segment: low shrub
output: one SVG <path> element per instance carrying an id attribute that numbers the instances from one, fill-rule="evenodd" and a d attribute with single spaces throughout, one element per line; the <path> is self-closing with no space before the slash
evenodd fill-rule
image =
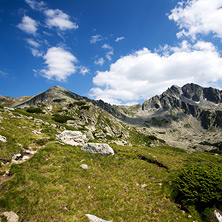
<path id="1" fill-rule="evenodd" d="M 39 108 L 32 107 L 30 107 L 26 109 L 27 112 L 32 113 L 43 113 L 42 109 L 38 107 Z"/>
<path id="2" fill-rule="evenodd" d="M 176 178 L 173 184 L 175 193 L 175 197 L 176 201 L 186 208 L 192 205 L 197 207 L 197 209 L 204 209 L 208 207 L 217 206 L 222 205 L 222 166 L 210 165 L 201 163 L 203 164 L 193 165 L 184 168 L 180 174 Z"/>
<path id="3" fill-rule="evenodd" d="M 52 118 L 54 121 L 61 123 L 66 123 L 68 119 L 69 120 L 74 120 L 74 118 L 70 116 L 67 116 L 58 114 L 54 114 Z"/>

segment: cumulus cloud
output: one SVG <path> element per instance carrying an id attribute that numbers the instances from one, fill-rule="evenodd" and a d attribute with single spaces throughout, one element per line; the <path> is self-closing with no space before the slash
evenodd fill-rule
<path id="1" fill-rule="evenodd" d="M 118 42 L 126 38 L 122 36 L 123 37 L 117 37 L 115 40 L 115 42 Z"/>
<path id="2" fill-rule="evenodd" d="M 22 22 L 16 26 L 18 27 L 18 28 L 25 32 L 29 34 L 35 35 L 37 30 L 38 23 L 34 20 L 28 16 L 24 16 L 22 19 Z"/>
<path id="3" fill-rule="evenodd" d="M 40 11 L 44 10 L 46 8 L 46 4 L 42 1 L 38 2 L 34 0 L 25 0 L 25 1 L 33 10 Z"/>
<path id="4" fill-rule="evenodd" d="M 69 52 L 64 49 L 60 47 L 51 47 L 53 48 L 49 48 L 47 52 L 44 56 L 43 58 L 45 59 L 46 68 L 41 70 L 42 75 L 48 79 L 54 79 L 58 81 L 66 81 L 67 77 L 75 73 L 76 72 L 76 68 L 75 63 L 79 62 L 78 61 L 76 57 Z"/>
<path id="5" fill-rule="evenodd" d="M 92 44 L 96 44 L 95 43 L 103 40 L 103 37 L 102 36 L 97 34 L 97 35 L 92 36 L 90 40 L 91 45 Z"/>
<path id="6" fill-rule="evenodd" d="M 180 1 L 176 7 L 172 10 L 170 16 L 169 14 L 169 19 L 175 21 L 181 31 L 177 34 L 178 38 L 184 36 L 190 36 L 194 39 L 196 39 L 197 34 L 207 34 L 212 33 L 218 37 L 222 38 L 222 31 L 221 27 L 222 21 L 222 0 L 189 0 L 187 1 Z"/>
<path id="7" fill-rule="evenodd" d="M 222 59 L 217 50 L 212 43 L 200 41 L 193 45 L 190 44 L 184 40 L 178 47 L 165 46 L 161 52 L 152 52 L 146 48 L 135 52 L 135 53 L 122 57 L 110 66 L 110 69 L 104 72 L 98 71 L 96 76 L 94 77 L 93 82 L 96 86 L 90 90 L 90 96 L 96 99 L 102 99 L 107 102 L 117 104 L 135 101 L 145 100 L 157 94 L 160 94 L 170 86 L 174 84 L 181 86 L 189 82 L 196 83 L 205 86 L 209 86 L 209 80 L 217 85 L 217 81 L 222 80 Z"/>
<path id="8" fill-rule="evenodd" d="M 56 27 L 63 31 L 65 30 L 72 29 L 77 29 L 78 27 L 78 25 L 77 24 L 72 22 L 67 14 L 62 11 L 58 9 L 52 10 L 54 9 L 47 9 L 49 10 L 45 10 L 44 12 L 47 18 L 46 19 L 46 23 L 49 28 Z"/>
<path id="9" fill-rule="evenodd" d="M 94 61 L 94 64 L 102 66 L 105 62 L 104 57 L 103 59 L 102 57 Z"/>

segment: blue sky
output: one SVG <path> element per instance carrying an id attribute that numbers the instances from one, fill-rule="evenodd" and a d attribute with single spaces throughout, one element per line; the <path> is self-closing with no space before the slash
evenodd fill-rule
<path id="1" fill-rule="evenodd" d="M 221 88 L 222 72 L 221 44 L 222 32 L 221 28 L 222 20 L 222 0 L 190 0 L 186 1 L 166 0 L 49 0 L 42 1 L 30 0 L 1 0 L 0 5 L 0 94 L 7 96 L 17 97 L 27 95 L 33 95 L 46 90 L 52 86 L 59 85 L 80 95 L 96 99 L 102 99 L 108 102 L 118 104 L 132 104 L 141 102 L 165 90 L 173 84 L 182 85 L 189 82 L 193 82 L 205 86 L 212 86 Z"/>

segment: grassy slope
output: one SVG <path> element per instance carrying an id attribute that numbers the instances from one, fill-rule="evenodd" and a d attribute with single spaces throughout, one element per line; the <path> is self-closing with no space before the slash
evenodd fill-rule
<path id="1" fill-rule="evenodd" d="M 12 163 L 11 170 L 12 177 L 1 185 L 0 204 L 0 211 L 12 211 L 17 212 L 24 221 L 88 221 L 85 214 L 93 214 L 108 220 L 119 221 L 192 221 L 196 220 L 201 221 L 201 219 L 196 211 L 191 212 L 193 218 L 188 218 L 188 213 L 184 213 L 180 210 L 178 205 L 173 202 L 171 195 L 170 184 L 175 175 L 184 165 L 199 162 L 205 162 L 221 164 L 222 160 L 221 156 L 214 156 L 213 154 L 201 153 L 188 154 L 182 150 L 165 146 L 153 148 L 138 146 L 134 147 L 111 145 L 115 151 L 115 155 L 111 157 L 106 157 L 84 153 L 79 147 L 66 146 L 50 141 L 46 147 L 44 147 L 29 160 L 21 164 L 16 165 Z M 18 127 L 26 126 L 30 129 L 35 129 L 39 127 L 29 120 L 15 119 L 14 126 L 11 120 L 6 118 L 2 122 L 5 129 L 0 132 L 11 139 L 7 144 L 13 148 L 13 144 L 20 143 L 28 145 L 33 144 L 38 136 L 33 135 L 30 130 L 22 128 L 25 132 Z M 52 139 L 55 135 L 55 131 L 51 132 L 47 131 L 48 126 L 40 125 L 48 134 L 43 133 L 41 136 L 51 135 Z M 1 144 L 1 155 L 8 156 L 10 152 Z M 79 166 L 86 163 L 89 167 L 89 170 L 84 170 Z M 18 152 L 22 148 L 18 147 L 12 152 Z M 147 184 L 145 188 L 140 187 L 143 184 Z M 1 168 L 2 172 L 7 166 Z M 1 116 L 6 115 L 2 113 Z"/>

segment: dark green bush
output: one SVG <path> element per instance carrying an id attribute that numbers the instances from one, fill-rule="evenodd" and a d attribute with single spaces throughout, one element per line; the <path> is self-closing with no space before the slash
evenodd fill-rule
<path id="1" fill-rule="evenodd" d="M 85 106 L 81 106 L 81 109 L 89 110 L 90 106 L 84 105 Z"/>
<path id="2" fill-rule="evenodd" d="M 180 203 L 183 207 L 187 208 L 188 206 L 193 205 L 200 209 L 203 209 L 207 207 L 218 206 L 222 204 L 222 166 L 218 166 L 205 164 L 199 164 L 197 165 L 192 165 L 185 168 L 182 171 L 177 177 L 174 182 L 174 188 L 176 201 Z"/>
<path id="3" fill-rule="evenodd" d="M 65 99 L 54 99 L 53 102 L 60 103 L 61 102 L 65 102 L 67 100 Z"/>
<path id="4" fill-rule="evenodd" d="M 42 109 L 41 108 L 29 107 L 31 108 L 27 108 L 26 111 L 30 113 L 43 113 Z"/>
<path id="5" fill-rule="evenodd" d="M 54 114 L 52 118 L 54 121 L 61 123 L 66 123 L 68 119 L 69 120 L 74 120 L 74 118 L 70 116 L 67 116 L 58 114 Z"/>

